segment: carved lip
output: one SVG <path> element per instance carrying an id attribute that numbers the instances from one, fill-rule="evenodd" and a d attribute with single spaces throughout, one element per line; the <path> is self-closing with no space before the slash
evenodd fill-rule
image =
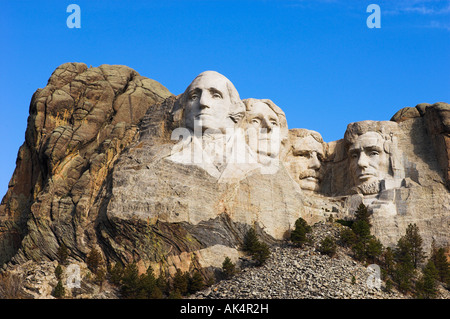
<path id="1" fill-rule="evenodd" d="M 211 117 L 213 115 L 206 113 L 201 113 L 197 115 L 196 114 L 195 119 L 201 118 L 199 117 L 207 116 Z"/>
<path id="2" fill-rule="evenodd" d="M 368 179 L 376 177 L 376 175 L 372 173 L 362 173 L 358 175 L 358 178 L 361 180 L 368 180 Z"/>
<path id="3" fill-rule="evenodd" d="M 304 180 L 318 182 L 319 180 L 318 178 L 311 176 L 307 176 L 309 177 L 303 177 L 302 180 Z"/>

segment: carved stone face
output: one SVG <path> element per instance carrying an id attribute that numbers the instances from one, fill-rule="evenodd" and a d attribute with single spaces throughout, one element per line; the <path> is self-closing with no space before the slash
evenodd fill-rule
<path id="1" fill-rule="evenodd" d="M 354 182 L 356 186 L 366 184 L 376 183 L 387 174 L 389 167 L 389 155 L 384 150 L 384 140 L 381 135 L 375 132 L 367 132 L 367 133 L 360 135 L 350 147 L 349 151 L 350 161 L 350 169 Z"/>
<path id="2" fill-rule="evenodd" d="M 216 72 L 206 71 L 192 82 L 187 93 L 185 109 L 185 126 L 194 131 L 194 126 L 201 127 L 203 132 L 207 129 L 225 133 L 226 128 L 234 127 L 235 123 L 229 116 L 232 105 L 229 92 L 227 87 L 228 79 Z"/>
<path id="3" fill-rule="evenodd" d="M 290 166 L 293 176 L 298 177 L 297 181 L 302 189 L 306 190 L 315 191 L 319 190 L 320 184 L 322 177 L 321 162 L 323 158 L 324 154 L 323 144 L 319 142 L 310 135 L 303 138 L 298 138 L 294 141 L 292 154 L 293 156 L 290 161 Z"/>
<path id="4" fill-rule="evenodd" d="M 278 116 L 266 103 L 260 102 L 255 102 L 247 113 L 248 132 L 249 138 L 248 144 L 252 150 L 260 154 L 273 157 L 279 155 L 281 141 L 280 134 L 280 122 Z"/>

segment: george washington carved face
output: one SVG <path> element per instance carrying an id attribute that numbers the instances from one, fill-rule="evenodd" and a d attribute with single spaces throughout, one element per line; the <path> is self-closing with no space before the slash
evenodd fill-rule
<path id="1" fill-rule="evenodd" d="M 239 98 L 239 94 L 231 82 L 225 76 L 213 71 L 205 71 L 196 77 L 186 90 L 183 97 L 184 101 L 184 114 L 185 126 L 193 131 L 195 126 L 200 127 L 203 132 L 207 130 L 214 132 L 225 133 L 226 128 L 233 128 L 235 125 L 239 116 L 242 117 L 245 108 Z"/>

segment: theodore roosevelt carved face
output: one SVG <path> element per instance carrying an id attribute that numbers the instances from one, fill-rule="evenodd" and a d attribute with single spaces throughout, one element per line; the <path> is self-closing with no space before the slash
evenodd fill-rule
<path id="1" fill-rule="evenodd" d="M 293 178 L 303 190 L 312 191 L 318 191 L 323 176 L 322 163 L 324 155 L 324 144 L 321 136 L 316 132 L 304 129 L 291 129 L 289 133 L 291 144 L 291 151 L 287 159 L 289 169 Z"/>

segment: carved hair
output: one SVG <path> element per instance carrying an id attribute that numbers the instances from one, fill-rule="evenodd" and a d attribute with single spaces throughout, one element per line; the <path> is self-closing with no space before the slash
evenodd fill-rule
<path id="1" fill-rule="evenodd" d="M 305 138 L 309 136 L 311 136 L 319 143 L 323 144 L 324 142 L 322 136 L 318 132 L 306 129 L 300 128 L 294 128 L 296 129 L 291 129 L 289 130 L 289 134 L 291 137 L 298 138 Z"/>
<path id="2" fill-rule="evenodd" d="M 394 150 L 393 148 L 394 136 L 395 133 L 398 129 L 398 125 L 396 122 L 388 121 L 362 121 L 358 122 L 350 123 L 347 127 L 344 137 L 344 139 L 349 145 L 354 144 L 357 138 L 362 135 L 369 132 L 374 132 L 379 134 L 384 141 L 383 147 L 385 152 L 389 154 L 392 154 Z"/>

